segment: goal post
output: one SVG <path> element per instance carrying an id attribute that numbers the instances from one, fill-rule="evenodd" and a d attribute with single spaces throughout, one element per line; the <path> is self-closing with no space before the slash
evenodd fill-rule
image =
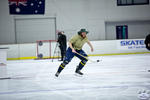
<path id="1" fill-rule="evenodd" d="M 59 58 L 60 56 L 59 52 L 60 54 L 60 52 L 57 41 L 55 40 L 39 40 L 37 41 L 36 42 L 37 47 L 36 50 L 37 48 L 36 53 L 37 59 L 46 59 Z"/>

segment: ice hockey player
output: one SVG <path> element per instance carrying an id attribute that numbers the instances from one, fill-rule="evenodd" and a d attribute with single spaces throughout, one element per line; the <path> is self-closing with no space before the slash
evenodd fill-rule
<path id="1" fill-rule="evenodd" d="M 145 39 L 145 44 L 147 49 L 150 50 L 150 34 L 148 34 Z M 150 72 L 150 70 L 147 71 Z"/>
<path id="2" fill-rule="evenodd" d="M 146 36 L 145 41 L 146 47 L 149 51 L 150 49 L 150 34 Z"/>
<path id="3" fill-rule="evenodd" d="M 92 53 L 93 51 L 93 47 L 87 37 L 88 31 L 85 30 L 87 29 L 81 29 L 78 33 L 69 40 L 69 46 L 66 52 L 66 55 L 64 60 L 60 65 L 55 75 L 57 78 L 61 72 L 65 67 L 72 59 L 75 55 L 77 57 L 81 60 L 75 71 L 76 74 L 83 75 L 83 72 L 82 74 L 81 70 L 85 65 L 88 60 L 85 58 L 86 56 L 87 58 L 87 54 L 82 50 L 83 45 L 86 43 L 90 46 Z M 82 56 L 80 55 L 84 55 Z M 84 56 L 85 56 L 84 58 L 83 56 Z"/>

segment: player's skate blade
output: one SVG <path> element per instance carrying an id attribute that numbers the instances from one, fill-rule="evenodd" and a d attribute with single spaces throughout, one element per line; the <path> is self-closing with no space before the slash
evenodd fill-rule
<path id="1" fill-rule="evenodd" d="M 82 77 L 84 76 L 76 73 L 74 75 L 78 77 Z"/>

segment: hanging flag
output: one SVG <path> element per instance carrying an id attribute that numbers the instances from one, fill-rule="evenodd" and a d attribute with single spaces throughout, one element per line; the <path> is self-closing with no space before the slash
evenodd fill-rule
<path id="1" fill-rule="evenodd" d="M 45 10 L 45 0 L 8 0 L 9 2 L 9 8 L 10 14 L 44 14 Z"/>

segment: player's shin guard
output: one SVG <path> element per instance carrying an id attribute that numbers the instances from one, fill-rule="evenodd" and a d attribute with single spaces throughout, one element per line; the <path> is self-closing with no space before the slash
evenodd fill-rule
<path id="1" fill-rule="evenodd" d="M 58 69 L 55 75 L 57 77 L 58 77 L 62 70 L 65 68 L 66 64 L 69 64 L 67 63 L 69 62 L 65 61 L 62 63 L 61 64 Z"/>
<path id="2" fill-rule="evenodd" d="M 59 67 L 55 75 L 57 78 L 59 76 L 60 72 L 64 69 L 65 65 L 62 63 Z"/>
<path id="3" fill-rule="evenodd" d="M 80 72 L 81 69 L 82 71 L 82 69 L 85 65 L 87 61 L 88 60 L 83 60 L 79 63 L 79 67 L 78 65 L 75 72 L 81 75 L 82 75 L 84 74 Z"/>

